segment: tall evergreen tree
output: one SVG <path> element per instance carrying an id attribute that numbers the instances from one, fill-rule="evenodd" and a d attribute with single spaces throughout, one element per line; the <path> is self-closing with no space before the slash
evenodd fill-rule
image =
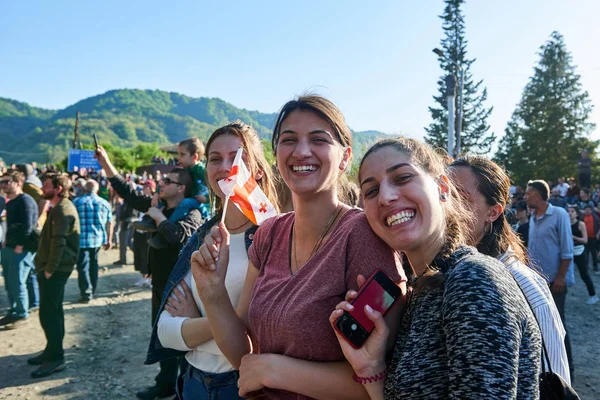
<path id="1" fill-rule="evenodd" d="M 547 179 L 554 180 L 560 176 L 576 176 L 576 163 L 582 149 L 587 149 L 593 159 L 599 142 L 590 140 L 589 135 L 595 126 L 588 121 L 593 108 L 587 92 L 582 89 L 580 77 L 575 71 L 571 54 L 567 51 L 562 34 L 553 31 L 548 41 L 539 49 L 540 60 L 524 90 L 521 101 L 517 106 L 505 131 L 505 136 L 501 139 L 496 157 L 496 161 L 505 166 L 516 183 L 523 184 L 530 179 Z"/>
<path id="2" fill-rule="evenodd" d="M 461 8 L 465 0 L 445 0 L 446 5 L 443 15 L 440 16 L 445 36 L 441 41 L 441 45 L 444 55 L 438 58 L 441 68 L 445 73 L 438 81 L 438 95 L 434 96 L 436 105 L 429 108 L 433 121 L 426 129 L 427 133 L 425 140 L 436 147 L 447 148 L 448 123 L 447 118 L 448 113 L 445 76 L 453 73 L 457 80 L 457 88 L 460 83 L 460 69 L 464 70 L 463 109 L 463 117 L 461 141 L 461 152 L 484 154 L 489 152 L 495 139 L 495 134 L 490 132 L 490 127 L 487 120 L 494 107 L 486 108 L 484 104 L 487 98 L 487 90 L 482 84 L 482 80 L 475 82 L 471 70 L 471 66 L 475 60 L 467 58 L 464 17 Z M 456 124 L 458 123 L 459 97 L 458 90 L 455 98 Z M 455 132 L 458 136 L 458 130 L 456 125 Z"/>

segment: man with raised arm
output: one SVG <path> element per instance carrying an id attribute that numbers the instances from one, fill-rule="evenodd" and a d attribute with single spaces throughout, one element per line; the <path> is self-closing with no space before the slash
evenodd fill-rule
<path id="1" fill-rule="evenodd" d="M 112 164 L 105 150 L 100 146 L 96 152 L 96 157 L 104 170 L 113 188 L 124 200 L 137 210 L 145 213 L 155 221 L 158 230 L 151 235 L 160 235 L 161 241 L 155 241 L 149 240 L 149 271 L 152 277 L 152 326 L 156 321 L 164 291 L 173 268 L 178 259 L 180 250 L 187 241 L 203 222 L 202 216 L 199 209 L 190 210 L 182 219 L 170 222 L 169 218 L 181 201 L 190 194 L 193 187 L 193 182 L 189 171 L 182 168 L 175 168 L 161 179 L 159 196 L 166 206 L 160 209 L 151 206 L 152 197 L 139 193 L 128 185 Z M 155 380 L 155 385 L 136 393 L 137 397 L 143 399 L 150 399 L 174 395 L 179 360 L 175 358 L 160 362 L 160 371 Z M 166 242 L 167 246 L 159 249 L 152 246 L 154 242 Z"/>

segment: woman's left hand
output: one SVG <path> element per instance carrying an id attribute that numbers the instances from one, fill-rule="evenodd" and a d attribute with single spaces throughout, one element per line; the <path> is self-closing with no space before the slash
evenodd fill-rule
<path id="1" fill-rule="evenodd" d="M 365 305 L 365 316 L 372 321 L 375 327 L 366 341 L 363 346 L 358 349 L 353 348 L 346 339 L 339 334 L 335 327 L 336 321 L 343 315 L 344 311 L 352 311 L 355 307 L 347 301 L 343 301 L 337 305 L 335 309 L 330 316 L 329 321 L 339 342 L 344 355 L 358 376 L 364 377 L 373 376 L 378 374 L 385 370 L 386 366 L 385 359 L 386 347 L 389 334 L 389 329 L 381 313 L 376 310 L 372 309 L 369 305 Z M 348 292 L 346 298 L 357 297 L 355 292 Z"/>
<path id="2" fill-rule="evenodd" d="M 251 396 L 253 392 L 259 391 L 265 387 L 269 387 L 266 383 L 266 377 L 272 376 L 274 370 L 276 370 L 274 363 L 277 359 L 277 355 L 273 354 L 247 354 L 242 358 L 239 370 L 240 377 L 238 381 L 239 393 L 240 397 L 246 397 Z"/>
<path id="3" fill-rule="evenodd" d="M 199 318 L 201 315 L 190 289 L 183 279 L 178 286 L 173 288 L 166 303 L 165 308 L 172 316 L 177 317 Z M 178 288 L 180 284 L 183 290 L 183 294 Z"/>

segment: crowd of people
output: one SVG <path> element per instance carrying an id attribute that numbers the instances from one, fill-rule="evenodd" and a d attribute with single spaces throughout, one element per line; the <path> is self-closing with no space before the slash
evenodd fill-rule
<path id="1" fill-rule="evenodd" d="M 540 183 L 548 193 L 544 200 L 551 206 L 564 209 L 569 217 L 569 223 L 571 230 L 564 228 L 562 241 L 566 242 L 572 236 L 574 249 L 574 263 L 578 270 L 581 278 L 587 288 L 589 297 L 585 304 L 591 305 L 596 304 L 599 300 L 596 294 L 591 274 L 600 275 L 600 268 L 598 264 L 600 233 L 600 184 L 596 184 L 593 189 L 586 187 L 580 188 L 576 182 L 575 178 L 564 179 L 559 177 L 554 185 L 552 181 Z M 526 193 L 518 186 L 514 186 L 510 188 L 512 193 L 511 207 L 508 217 L 526 247 L 528 248 L 530 229 L 530 211 L 536 209 L 527 200 Z M 587 159 L 587 152 L 583 152 L 582 159 Z M 563 224 L 567 220 L 563 217 Z"/>
<path id="2" fill-rule="evenodd" d="M 152 162 L 153 164 L 170 165 L 174 166 L 178 165 L 178 161 L 176 157 L 171 157 L 167 160 L 162 156 L 153 156 L 152 158 Z"/>
<path id="3" fill-rule="evenodd" d="M 258 135 L 252 127 L 238 120 L 217 129 L 204 144 L 197 139 L 185 140 L 178 145 L 178 165 L 165 174 L 128 174 L 117 170 L 101 145 L 95 150 L 102 171 L 65 174 L 31 165 L 14 166 L 2 173 L 0 207 L 6 218 L 1 262 L 11 310 L 0 324 L 13 330 L 28 322 L 30 310 L 39 306 L 39 317 L 48 342 L 43 352 L 27 361 L 39 366 L 31 376 L 46 376 L 65 368 L 62 341 L 65 333 L 62 305 L 65 284 L 76 265 L 81 303 L 92 301 L 98 285 L 98 251 L 119 244 L 120 257 L 115 264 L 127 264 L 127 248 L 134 250 L 134 267 L 142 273 L 138 284 L 152 287 L 152 329 L 145 363 L 161 365 L 153 385 L 136 393 L 139 398 L 151 399 L 175 395 L 184 399 L 262 397 L 270 399 L 539 398 L 541 369 L 549 368 L 570 385 L 576 374 L 565 320 L 567 288 L 574 283 L 576 265 L 589 293 L 588 305 L 598 302 L 588 265 L 597 273 L 600 184 L 591 191 L 586 173 L 592 162 L 583 153 L 578 186 L 574 179 L 553 183 L 534 179 L 526 187 L 512 186 L 506 171 L 485 157 L 469 156 L 451 160 L 421 141 L 404 138 L 388 138 L 373 145 L 360 160 L 356 184 L 345 176 L 353 162 L 352 135 L 339 108 L 323 97 L 308 95 L 286 102 L 277 117 L 271 141 L 277 167 L 268 164 Z M 351 312 L 360 287 L 377 269 L 386 273 L 400 289 L 400 299 L 385 316 L 368 305 L 362 310 L 375 328 L 362 348 L 355 348 L 333 327 L 344 312 Z M 219 182 L 230 177 L 238 149 L 243 148 L 243 161 L 258 186 L 280 213 L 258 226 L 222 189 Z"/>

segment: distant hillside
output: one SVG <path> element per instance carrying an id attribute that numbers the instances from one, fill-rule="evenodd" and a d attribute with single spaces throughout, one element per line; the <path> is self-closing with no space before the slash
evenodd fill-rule
<path id="1" fill-rule="evenodd" d="M 120 147 L 132 147 L 141 142 L 163 144 L 175 143 L 189 137 L 199 137 L 204 142 L 216 128 L 236 119 L 241 120 L 253 126 L 262 137 L 269 138 L 277 114 L 240 109 L 218 98 L 192 98 L 184 95 L 155 90 L 136 90 L 124 89 L 111 91 L 82 100 L 62 110 L 46 110 L 10 99 L 0 98 L 0 156 L 8 163 L 36 161 L 41 162 L 57 162 L 65 157 L 72 143 L 76 111 L 80 112 L 80 139 L 83 144 L 92 144 L 92 133 L 97 133 L 100 142 L 108 142 Z M 375 131 L 355 132 L 355 152 L 360 154 L 373 142 L 386 134 Z"/>

